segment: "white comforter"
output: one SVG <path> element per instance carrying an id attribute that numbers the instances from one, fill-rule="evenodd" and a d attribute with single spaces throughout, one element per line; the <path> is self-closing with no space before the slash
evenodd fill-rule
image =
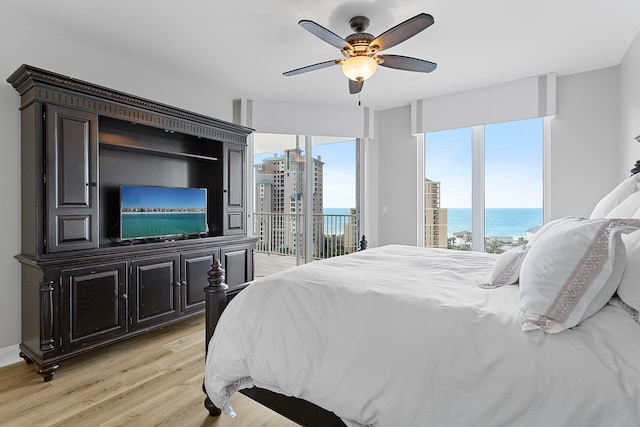
<path id="1" fill-rule="evenodd" d="M 220 320 L 209 347 L 205 383 L 209 397 L 219 408 L 228 405 L 228 397 L 238 389 L 254 385 L 310 401 L 336 413 L 349 425 L 402 426 L 640 426 L 640 327 L 626 311 L 609 305 L 576 328 L 548 336 L 540 343 L 533 342 L 521 331 L 517 284 L 495 289 L 482 289 L 476 285 L 487 281 L 495 255 L 392 245 L 301 266 L 256 281 L 230 303 Z"/>

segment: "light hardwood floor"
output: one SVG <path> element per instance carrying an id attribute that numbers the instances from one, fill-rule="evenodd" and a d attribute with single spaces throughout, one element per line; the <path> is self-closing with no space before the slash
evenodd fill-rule
<path id="1" fill-rule="evenodd" d="M 202 315 L 62 362 L 52 381 L 45 383 L 35 371 L 35 365 L 20 363 L 0 368 L 0 426 L 174 426 L 187 427 L 192 426 L 241 427 L 248 426 L 291 427 L 297 425 L 237 393 L 232 397 L 232 404 L 239 416 L 234 419 L 227 416 L 210 417 L 203 405 L 204 394 L 201 389 L 204 369 L 204 316 Z"/>

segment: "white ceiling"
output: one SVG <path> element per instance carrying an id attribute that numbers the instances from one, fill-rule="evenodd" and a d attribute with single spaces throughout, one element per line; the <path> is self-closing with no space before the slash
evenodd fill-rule
<path id="1" fill-rule="evenodd" d="M 421 58 L 438 63 L 437 70 L 429 74 L 415 73 L 380 67 L 375 75 L 365 83 L 361 96 L 362 105 L 382 109 L 409 104 L 413 100 L 485 86 L 551 72 L 563 75 L 617 65 L 640 29 L 640 0 L 372 0 L 313 0 L 239 0 L 222 2 L 215 0 L 122 0 L 98 1 L 76 0 L 2 0 L 2 15 L 9 18 L 169 76 L 236 98 L 357 106 L 357 95 L 349 95 L 347 81 L 338 66 L 283 78 L 283 71 L 342 57 L 339 51 L 296 24 L 301 19 L 313 20 L 344 38 L 351 33 L 348 22 L 354 15 L 365 15 L 372 21 L 367 31 L 375 36 L 422 11 L 433 15 L 436 24 L 412 38 L 384 52 Z"/>

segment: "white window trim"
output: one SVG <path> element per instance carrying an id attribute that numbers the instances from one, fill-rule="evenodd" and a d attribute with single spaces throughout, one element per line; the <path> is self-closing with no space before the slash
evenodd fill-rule
<path id="1" fill-rule="evenodd" d="M 485 252 L 485 140 L 484 125 L 472 126 L 472 251 Z"/>
<path id="2" fill-rule="evenodd" d="M 425 233 L 426 233 L 425 224 L 426 219 L 425 217 L 426 213 L 425 206 L 425 189 L 426 191 L 425 180 L 426 177 L 425 172 L 425 133 L 420 133 L 416 135 L 417 148 L 416 157 L 417 162 L 416 169 L 418 178 L 421 179 L 420 185 L 417 186 L 418 190 L 417 199 L 417 213 L 416 218 L 422 218 L 418 222 L 417 229 L 418 233 L 417 240 L 417 245 L 423 248 L 426 244 Z"/>

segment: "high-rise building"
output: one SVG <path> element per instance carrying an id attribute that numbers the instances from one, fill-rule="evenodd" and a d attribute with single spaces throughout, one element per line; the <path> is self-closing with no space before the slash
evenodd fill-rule
<path id="1" fill-rule="evenodd" d="M 447 240 L 448 236 L 447 223 L 447 208 L 440 208 L 440 182 L 425 179 L 425 247 L 447 248 Z"/>
<path id="2" fill-rule="evenodd" d="M 297 224 L 295 213 L 304 214 L 303 207 L 306 199 L 310 199 L 314 216 L 313 225 L 313 231 L 314 241 L 322 241 L 323 233 L 322 215 L 323 211 L 323 163 L 320 156 L 312 160 L 313 170 L 313 187 L 308 192 L 305 186 L 305 173 L 306 157 L 302 150 L 291 149 L 285 151 L 283 155 L 276 154 L 272 157 L 264 159 L 261 164 L 255 164 L 256 194 L 255 206 L 257 213 L 272 214 L 269 223 L 260 223 L 256 230 L 263 237 L 263 241 L 277 242 L 278 248 L 281 252 L 295 253 L 301 240 L 296 238 L 296 232 L 304 232 L 304 222 Z M 268 218 L 265 214 L 260 218 Z M 317 256 L 322 254 L 313 254 Z"/>
<path id="3" fill-rule="evenodd" d="M 350 212 L 349 221 L 345 223 L 344 228 L 344 253 L 346 254 L 356 252 L 357 248 L 358 236 L 356 236 L 356 224 L 355 220 L 356 216 L 356 208 L 350 208 Z"/>

